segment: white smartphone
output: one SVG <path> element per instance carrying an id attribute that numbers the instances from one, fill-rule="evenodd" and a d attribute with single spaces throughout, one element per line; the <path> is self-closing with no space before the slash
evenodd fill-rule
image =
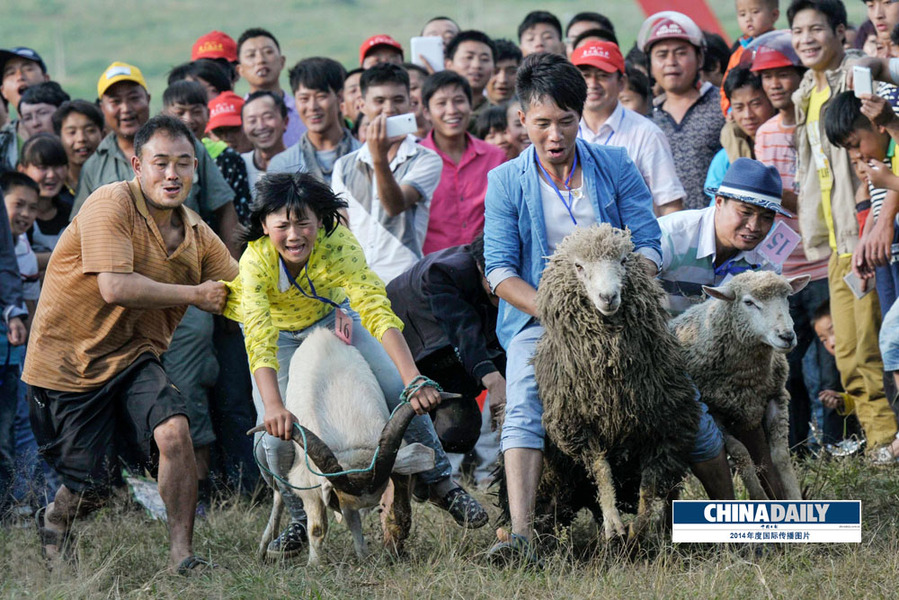
<path id="1" fill-rule="evenodd" d="M 442 36 L 429 36 L 423 37 L 419 36 L 411 38 L 411 52 L 413 64 L 428 68 L 428 65 L 435 72 L 444 70 L 444 44 Z M 427 65 L 423 63 L 422 57 L 427 61 Z"/>
<path id="2" fill-rule="evenodd" d="M 870 68 L 859 66 L 853 66 L 853 85 L 855 96 L 859 98 L 861 94 L 873 94 L 873 82 Z"/>
<path id="3" fill-rule="evenodd" d="M 414 113 L 407 113 L 386 118 L 386 134 L 388 138 L 403 136 L 408 134 L 415 133 L 418 129 Z"/>

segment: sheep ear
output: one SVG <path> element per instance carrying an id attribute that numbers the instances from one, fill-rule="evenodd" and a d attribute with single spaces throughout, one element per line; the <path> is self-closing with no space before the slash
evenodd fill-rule
<path id="1" fill-rule="evenodd" d="M 709 296 L 724 301 L 731 302 L 735 300 L 736 296 L 733 290 L 726 286 L 713 287 L 711 286 L 702 286 L 703 291 Z"/>
<path id="2" fill-rule="evenodd" d="M 789 295 L 794 295 L 802 290 L 806 287 L 810 280 L 810 275 L 803 275 L 788 279 L 788 283 L 789 283 L 792 289 L 792 293 Z"/>

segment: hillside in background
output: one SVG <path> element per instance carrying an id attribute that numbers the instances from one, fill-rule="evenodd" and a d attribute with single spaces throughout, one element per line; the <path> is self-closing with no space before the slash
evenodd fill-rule
<path id="1" fill-rule="evenodd" d="M 117 60 L 135 64 L 145 72 L 152 93 L 154 110 L 159 108 L 167 71 L 173 66 L 189 59 L 191 44 L 200 35 L 216 28 L 237 38 L 243 30 L 254 25 L 267 28 L 278 38 L 289 66 L 304 57 L 323 55 L 335 58 L 350 68 L 357 66 L 359 43 L 374 33 L 388 33 L 403 43 L 408 52 L 409 39 L 418 33 L 426 20 L 441 13 L 456 19 L 463 28 L 479 28 L 494 37 L 504 37 L 517 41 L 517 25 L 526 13 L 538 8 L 552 11 L 564 23 L 580 10 L 598 10 L 612 19 L 625 52 L 632 44 L 644 16 L 635 1 L 617 1 L 597 3 L 574 0 L 459 0 L 452 2 L 369 0 L 267 0 L 260 2 L 173 0 L 142 1 L 130 0 L 0 0 L 0 47 L 31 46 L 43 56 L 54 79 L 58 80 L 74 97 L 95 98 L 97 77 L 110 62 Z M 710 2 L 733 40 L 738 36 L 733 1 L 717 0 Z M 858 23 L 864 19 L 864 3 L 846 0 L 851 22 Z M 239 83 L 237 92 L 247 91 L 244 83 Z M 786 28 L 785 14 L 777 25 Z M 784 14 L 788 2 L 781 2 Z M 286 72 L 281 84 L 287 86 Z"/>

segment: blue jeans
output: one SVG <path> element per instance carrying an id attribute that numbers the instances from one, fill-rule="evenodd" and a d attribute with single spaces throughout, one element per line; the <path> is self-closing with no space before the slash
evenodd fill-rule
<path id="1" fill-rule="evenodd" d="M 537 342 L 543 332 L 543 326 L 533 323 L 513 337 L 507 349 L 507 398 L 501 437 L 501 448 L 503 452 L 512 448 L 522 448 L 543 450 L 545 433 L 542 424 L 543 403 L 538 395 L 532 360 Z M 694 447 L 691 453 L 691 462 L 703 462 L 717 456 L 723 447 L 723 438 L 714 420 L 709 414 L 706 405 L 699 400 L 698 390 L 695 397 L 701 408 L 701 417 Z"/>
<path id="2" fill-rule="evenodd" d="M 885 371 L 899 371 L 899 304 L 895 301 L 883 320 L 879 336 L 879 343 Z"/>
<path id="3" fill-rule="evenodd" d="M 392 411 L 400 403 L 400 396 L 405 387 L 396 367 L 382 346 L 362 325 L 359 315 L 355 311 L 347 310 L 353 319 L 352 345 L 359 350 L 372 370 L 385 396 L 388 409 Z M 435 451 L 435 468 L 417 475 L 422 482 L 430 484 L 449 477 L 453 470 L 439 440 L 429 416 L 421 415 L 413 418 L 404 436 L 404 440 L 409 443 L 419 442 Z M 280 331 L 278 338 L 278 385 L 283 399 L 286 394 L 290 363 L 294 353 L 310 332 L 317 327 L 333 329 L 335 316 L 333 311 L 315 324 L 301 331 Z M 267 434 L 259 433 L 254 441 L 262 440 L 256 447 L 256 458 L 274 473 L 285 478 L 293 464 L 296 444 Z M 302 503 L 289 487 L 276 482 L 293 520 L 303 519 Z M 257 424 L 261 424 L 264 416 L 264 408 L 258 386 L 253 378 L 253 397 L 257 413 Z M 271 476 L 263 472 L 263 476 L 269 485 L 273 484 Z"/>
<path id="4" fill-rule="evenodd" d="M 0 516 L 2 516 L 12 501 L 12 485 L 14 472 L 15 450 L 15 440 L 14 427 L 17 408 L 19 379 L 19 368 L 17 364 L 4 364 L 0 361 Z"/>

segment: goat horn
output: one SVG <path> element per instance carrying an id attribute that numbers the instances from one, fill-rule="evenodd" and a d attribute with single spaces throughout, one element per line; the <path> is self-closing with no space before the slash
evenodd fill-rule
<path id="1" fill-rule="evenodd" d="M 391 473 L 405 432 L 415 413 L 411 405 L 403 404 L 396 411 L 385 425 L 383 429 L 378 443 L 379 451 L 370 482 L 368 486 L 368 491 L 374 491 L 384 484 Z"/>
<path id="2" fill-rule="evenodd" d="M 462 394 L 449 392 L 445 392 L 441 391 L 439 394 L 442 400 L 445 400 L 462 398 Z"/>

